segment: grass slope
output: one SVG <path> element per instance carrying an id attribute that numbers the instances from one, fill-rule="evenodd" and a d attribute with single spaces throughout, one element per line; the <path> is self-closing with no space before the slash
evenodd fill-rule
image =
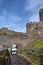
<path id="1" fill-rule="evenodd" d="M 31 47 L 36 48 L 43 48 L 43 41 L 41 40 L 37 40 L 33 41 L 33 46 Z"/>

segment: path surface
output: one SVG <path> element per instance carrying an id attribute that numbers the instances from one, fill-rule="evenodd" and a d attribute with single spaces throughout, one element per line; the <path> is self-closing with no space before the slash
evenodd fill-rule
<path id="1" fill-rule="evenodd" d="M 11 65 L 31 65 L 31 63 L 29 62 L 24 58 L 17 55 L 13 55 L 11 58 Z"/>

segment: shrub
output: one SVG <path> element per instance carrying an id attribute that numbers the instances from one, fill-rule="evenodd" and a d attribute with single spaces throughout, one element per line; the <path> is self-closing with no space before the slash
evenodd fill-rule
<path id="1" fill-rule="evenodd" d="M 6 49 L 7 50 L 3 50 L 0 54 L 0 65 L 10 65 L 10 62 L 9 64 L 10 60 L 10 56 L 8 50 Z M 9 62 L 7 60 L 7 63 L 5 57 L 8 56 L 9 56 Z"/>

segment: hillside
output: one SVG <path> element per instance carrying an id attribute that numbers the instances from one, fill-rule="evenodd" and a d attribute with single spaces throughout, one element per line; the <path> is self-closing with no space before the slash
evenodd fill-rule
<path id="1" fill-rule="evenodd" d="M 40 48 L 38 49 L 43 48 L 43 41 L 41 40 L 35 40 L 34 39 L 32 48 Z"/>
<path id="2" fill-rule="evenodd" d="M 29 59 L 30 59 L 33 64 L 36 65 L 42 64 L 43 65 L 43 41 L 41 40 L 32 40 L 29 46 L 29 43 L 26 48 L 22 50 L 22 54 L 28 58 Z M 41 59 L 42 59 L 42 60 L 41 61 Z"/>

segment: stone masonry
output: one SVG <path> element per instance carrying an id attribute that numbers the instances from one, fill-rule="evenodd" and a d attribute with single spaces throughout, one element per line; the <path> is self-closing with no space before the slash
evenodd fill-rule
<path id="1" fill-rule="evenodd" d="M 39 14 L 40 20 L 41 21 L 37 23 L 35 22 L 32 23 L 32 22 L 26 24 L 26 33 L 18 32 L 12 31 L 7 28 L 4 28 L 0 29 L 0 49 L 5 48 L 11 47 L 13 44 L 17 44 L 19 46 L 20 44 L 23 48 L 28 44 L 29 44 L 31 39 L 33 38 L 37 38 L 43 40 L 43 9 L 40 9 Z"/>

